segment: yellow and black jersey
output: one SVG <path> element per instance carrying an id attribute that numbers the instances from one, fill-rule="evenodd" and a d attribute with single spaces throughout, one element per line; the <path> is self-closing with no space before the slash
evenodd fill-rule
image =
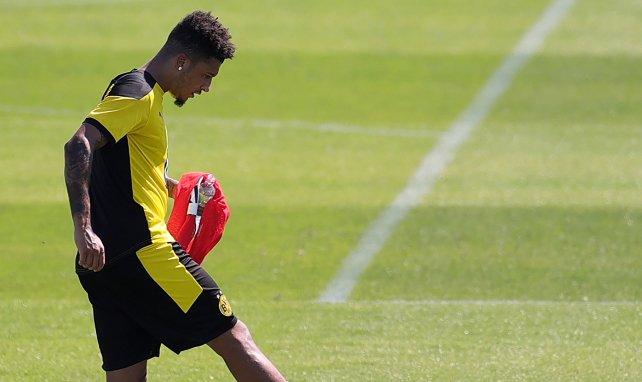
<path id="1" fill-rule="evenodd" d="M 101 101 L 89 114 L 84 122 L 96 127 L 108 140 L 108 144 L 95 151 L 92 166 L 90 185 L 91 219 L 93 230 L 104 243 L 107 264 L 120 257 L 154 243 L 163 244 L 174 241 L 165 224 L 168 196 L 165 180 L 168 142 L 166 127 L 162 115 L 163 98 L 164 92 L 152 76 L 147 71 L 133 70 L 113 78 Z"/>

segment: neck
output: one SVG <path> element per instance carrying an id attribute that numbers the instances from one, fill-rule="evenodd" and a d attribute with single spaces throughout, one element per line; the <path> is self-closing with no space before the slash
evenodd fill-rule
<path id="1" fill-rule="evenodd" d="M 164 92 L 168 91 L 170 87 L 170 81 L 165 74 L 166 70 L 165 68 L 167 60 L 165 60 L 157 54 L 152 59 L 142 66 L 139 69 L 144 70 L 151 74 L 156 81 Z"/>

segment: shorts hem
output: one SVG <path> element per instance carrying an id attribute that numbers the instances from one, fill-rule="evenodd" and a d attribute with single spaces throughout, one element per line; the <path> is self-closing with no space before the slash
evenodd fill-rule
<path id="1" fill-rule="evenodd" d="M 133 357 L 133 361 L 123 362 L 120 364 L 111 364 L 103 363 L 102 369 L 107 372 L 120 370 L 134 365 L 140 362 L 148 360 L 152 358 L 159 357 L 161 351 L 157 350 L 159 351 L 154 351 L 138 357 Z"/>
<path id="2" fill-rule="evenodd" d="M 230 320 L 229 324 L 224 327 L 219 328 L 209 339 L 197 342 L 193 344 L 185 344 L 181 346 L 169 346 L 165 344 L 170 350 L 176 354 L 180 354 L 180 352 L 204 345 L 206 344 L 230 330 L 237 324 L 238 320 L 235 316 Z"/>

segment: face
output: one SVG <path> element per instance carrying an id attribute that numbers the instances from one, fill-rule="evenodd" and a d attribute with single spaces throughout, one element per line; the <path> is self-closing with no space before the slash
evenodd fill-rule
<path id="1" fill-rule="evenodd" d="M 179 71 L 175 87 L 170 91 L 175 98 L 175 105 L 181 107 L 188 99 L 200 94 L 204 91 L 208 92 L 211 86 L 212 80 L 218 73 L 222 63 L 216 59 L 212 58 L 211 59 L 199 60 L 195 61 L 187 59 L 180 65 L 183 69 Z"/>

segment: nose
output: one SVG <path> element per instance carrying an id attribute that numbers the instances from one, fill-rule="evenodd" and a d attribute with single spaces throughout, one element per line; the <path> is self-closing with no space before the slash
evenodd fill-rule
<path id="1" fill-rule="evenodd" d="M 209 92 L 211 85 L 211 80 L 210 80 L 206 82 L 201 88 L 202 91 Z"/>

